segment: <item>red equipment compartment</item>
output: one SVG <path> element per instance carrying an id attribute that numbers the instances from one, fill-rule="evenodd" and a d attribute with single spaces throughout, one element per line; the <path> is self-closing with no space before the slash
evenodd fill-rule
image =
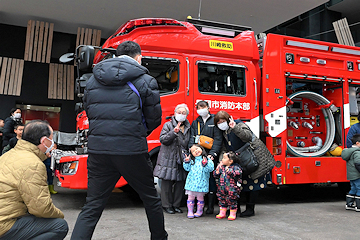
<path id="1" fill-rule="evenodd" d="M 59 162 L 61 166 L 61 164 L 69 162 L 73 162 L 78 161 L 75 174 L 63 174 L 60 172 L 58 173 L 58 177 L 61 183 L 61 187 L 69 188 L 74 189 L 87 189 L 87 161 L 88 155 L 75 155 L 77 156 L 72 156 L 62 157 Z M 122 176 L 116 184 L 115 187 L 119 188 L 127 184 L 127 183 L 123 177 Z"/>

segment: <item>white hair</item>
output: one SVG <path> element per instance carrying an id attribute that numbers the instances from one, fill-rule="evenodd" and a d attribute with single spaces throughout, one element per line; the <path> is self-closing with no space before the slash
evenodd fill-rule
<path id="1" fill-rule="evenodd" d="M 185 108 L 186 112 L 186 116 L 187 115 L 189 114 L 189 110 L 188 106 L 184 103 L 180 104 L 178 104 L 175 108 L 174 112 L 175 112 L 180 108 Z"/>

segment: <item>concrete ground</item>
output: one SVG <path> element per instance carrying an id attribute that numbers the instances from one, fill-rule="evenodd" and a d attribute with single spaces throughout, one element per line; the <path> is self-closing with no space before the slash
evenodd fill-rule
<path id="1" fill-rule="evenodd" d="M 239 218 L 232 222 L 225 219 L 219 220 L 213 215 L 206 215 L 197 219 L 186 219 L 185 206 L 183 214 L 164 214 L 166 227 L 170 239 L 176 240 L 191 239 L 202 239 L 206 240 L 219 239 L 317 239 L 342 239 L 346 240 L 359 239 L 359 226 L 360 212 L 345 210 L 345 195 L 339 191 L 337 187 L 318 187 L 296 186 L 280 188 L 269 187 L 261 192 L 258 203 L 255 208 L 257 214 L 249 219 Z M 125 188 L 123 193 L 113 193 L 103 214 L 94 232 L 93 239 L 99 240 L 120 239 L 150 239 L 145 211 L 137 195 L 130 188 Z M 57 187 L 59 193 L 53 196 L 53 201 L 64 213 L 70 228 L 68 236 L 64 239 L 69 239 L 77 217 L 85 201 L 86 190 L 70 190 Z M 218 213 L 219 208 L 215 207 L 215 212 Z"/>

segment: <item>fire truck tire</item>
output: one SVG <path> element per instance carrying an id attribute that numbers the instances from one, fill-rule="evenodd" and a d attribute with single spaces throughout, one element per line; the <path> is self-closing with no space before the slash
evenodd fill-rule
<path id="1" fill-rule="evenodd" d="M 291 146 L 287 140 L 287 149 L 289 153 L 295 156 L 302 157 L 315 157 L 324 155 L 330 148 L 334 141 L 335 135 L 335 122 L 333 114 L 334 109 L 332 105 L 328 108 L 322 108 L 322 112 L 324 116 L 326 127 L 326 138 L 324 143 L 322 146 L 298 147 Z M 311 100 L 318 104 L 319 106 L 324 105 L 330 104 L 329 100 L 323 96 L 317 93 L 309 91 L 299 91 L 289 95 L 287 100 L 286 105 L 290 102 L 291 99 L 296 98 L 306 98 Z"/>

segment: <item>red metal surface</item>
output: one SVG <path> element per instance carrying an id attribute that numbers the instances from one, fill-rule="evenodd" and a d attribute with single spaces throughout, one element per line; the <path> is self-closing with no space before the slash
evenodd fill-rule
<path id="1" fill-rule="evenodd" d="M 62 187 L 74 189 L 87 189 L 87 159 L 88 155 L 78 155 L 74 156 L 63 157 L 60 159 L 60 163 L 78 161 L 78 164 L 76 174 L 70 175 L 62 174 L 58 172 L 58 177 Z M 127 183 L 122 176 L 118 182 L 117 181 L 116 187 L 121 187 L 127 184 Z"/>
<path id="2" fill-rule="evenodd" d="M 87 117 L 86 114 L 85 110 L 84 110 L 78 114 L 76 118 L 76 128 L 77 130 L 81 130 L 88 129 L 89 127 L 89 122 Z"/>

